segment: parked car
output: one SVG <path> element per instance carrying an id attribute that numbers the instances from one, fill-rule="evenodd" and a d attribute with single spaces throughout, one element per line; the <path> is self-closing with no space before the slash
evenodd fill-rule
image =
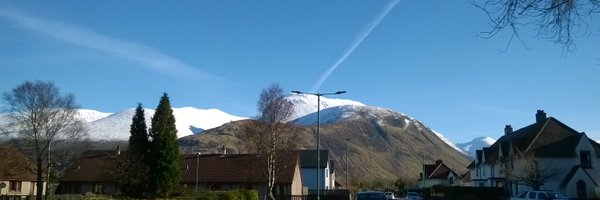
<path id="1" fill-rule="evenodd" d="M 554 192 L 550 191 L 525 191 L 527 192 L 523 192 L 518 195 L 514 197 L 510 198 L 510 200 L 525 200 L 542 199 L 546 200 L 563 199 L 570 199 L 565 196 L 559 193 Z"/>
<path id="2" fill-rule="evenodd" d="M 356 195 L 356 196 L 355 200 L 388 200 L 385 193 L 380 191 L 367 191 L 363 192 L 358 192 Z"/>
<path id="3" fill-rule="evenodd" d="M 396 199 L 394 193 L 392 192 L 385 192 L 385 194 L 388 199 L 388 200 L 392 200 Z"/>
<path id="4" fill-rule="evenodd" d="M 422 200 L 422 198 L 421 198 L 419 193 L 415 192 L 408 192 L 405 197 L 405 200 Z"/>

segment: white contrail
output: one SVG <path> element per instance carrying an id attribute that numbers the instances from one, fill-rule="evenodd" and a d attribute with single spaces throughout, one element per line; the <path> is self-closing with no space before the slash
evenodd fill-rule
<path id="1" fill-rule="evenodd" d="M 337 61 L 323 74 L 321 76 L 317 82 L 313 86 L 311 90 L 313 92 L 317 92 L 323 83 L 340 64 L 347 59 L 347 58 L 362 42 L 387 15 L 394 7 L 398 3 L 402 0 L 391 0 L 373 20 L 369 22 L 357 36 L 351 44 Z"/>
<path id="2" fill-rule="evenodd" d="M 4 18 L 9 20 L 21 28 L 32 30 L 62 41 L 72 44 L 102 51 L 126 59 L 164 74 L 174 75 L 180 77 L 220 79 L 220 78 L 197 69 L 178 59 L 168 55 L 153 47 L 117 39 L 103 35 L 69 24 L 60 21 L 45 19 L 10 10 L 0 8 L 0 18 Z"/>

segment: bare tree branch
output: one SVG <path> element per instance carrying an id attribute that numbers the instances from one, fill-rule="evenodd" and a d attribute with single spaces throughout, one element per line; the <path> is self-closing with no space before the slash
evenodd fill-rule
<path id="1" fill-rule="evenodd" d="M 473 0 L 472 4 L 484 12 L 488 18 L 490 26 L 490 30 L 482 33 L 481 38 L 490 38 L 496 35 L 504 29 L 510 29 L 513 33 L 511 40 L 515 37 L 521 41 L 518 33 L 520 28 L 530 26 L 535 26 L 538 37 L 548 40 L 551 40 L 560 45 L 567 51 L 573 51 L 576 49 L 574 37 L 588 35 L 591 31 L 589 24 L 592 14 L 597 14 L 600 10 L 600 0 L 583 0 L 579 1 L 573 0 Z"/>
<path id="2" fill-rule="evenodd" d="M 41 82 L 43 81 L 31 82 L 28 81 L 3 94 L 4 109 L 7 113 L 6 117 L 9 122 L 4 129 L 6 135 L 10 136 L 13 140 L 13 144 L 17 147 L 24 153 L 32 157 L 32 160 L 35 164 L 35 170 L 38 188 L 36 198 L 40 199 L 43 197 L 42 192 L 44 175 L 50 174 L 49 167 L 58 167 L 66 162 L 65 158 L 71 153 L 68 152 L 76 152 L 71 149 L 72 145 L 80 141 L 87 135 L 83 128 L 82 123 L 77 117 L 77 108 L 74 96 L 70 95 L 61 96 L 58 88 L 51 82 Z M 53 160 L 49 159 L 51 155 Z"/>

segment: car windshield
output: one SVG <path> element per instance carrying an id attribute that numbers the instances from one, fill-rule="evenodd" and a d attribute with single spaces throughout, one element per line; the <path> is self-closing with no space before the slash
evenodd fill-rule
<path id="1" fill-rule="evenodd" d="M 356 199 L 357 200 L 385 200 L 388 198 L 382 193 L 358 193 Z"/>
<path id="2" fill-rule="evenodd" d="M 415 192 L 410 192 L 406 195 L 409 196 L 415 197 L 419 196 L 419 194 Z"/>

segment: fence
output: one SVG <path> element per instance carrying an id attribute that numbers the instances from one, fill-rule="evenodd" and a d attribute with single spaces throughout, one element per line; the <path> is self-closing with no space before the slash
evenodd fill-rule
<path id="1" fill-rule="evenodd" d="M 318 199 L 323 200 L 349 200 L 350 198 L 350 194 L 348 190 L 320 190 L 319 194 L 320 198 Z M 276 200 L 317 200 L 316 190 L 309 190 L 309 194 L 305 195 L 281 195 L 275 196 Z"/>

